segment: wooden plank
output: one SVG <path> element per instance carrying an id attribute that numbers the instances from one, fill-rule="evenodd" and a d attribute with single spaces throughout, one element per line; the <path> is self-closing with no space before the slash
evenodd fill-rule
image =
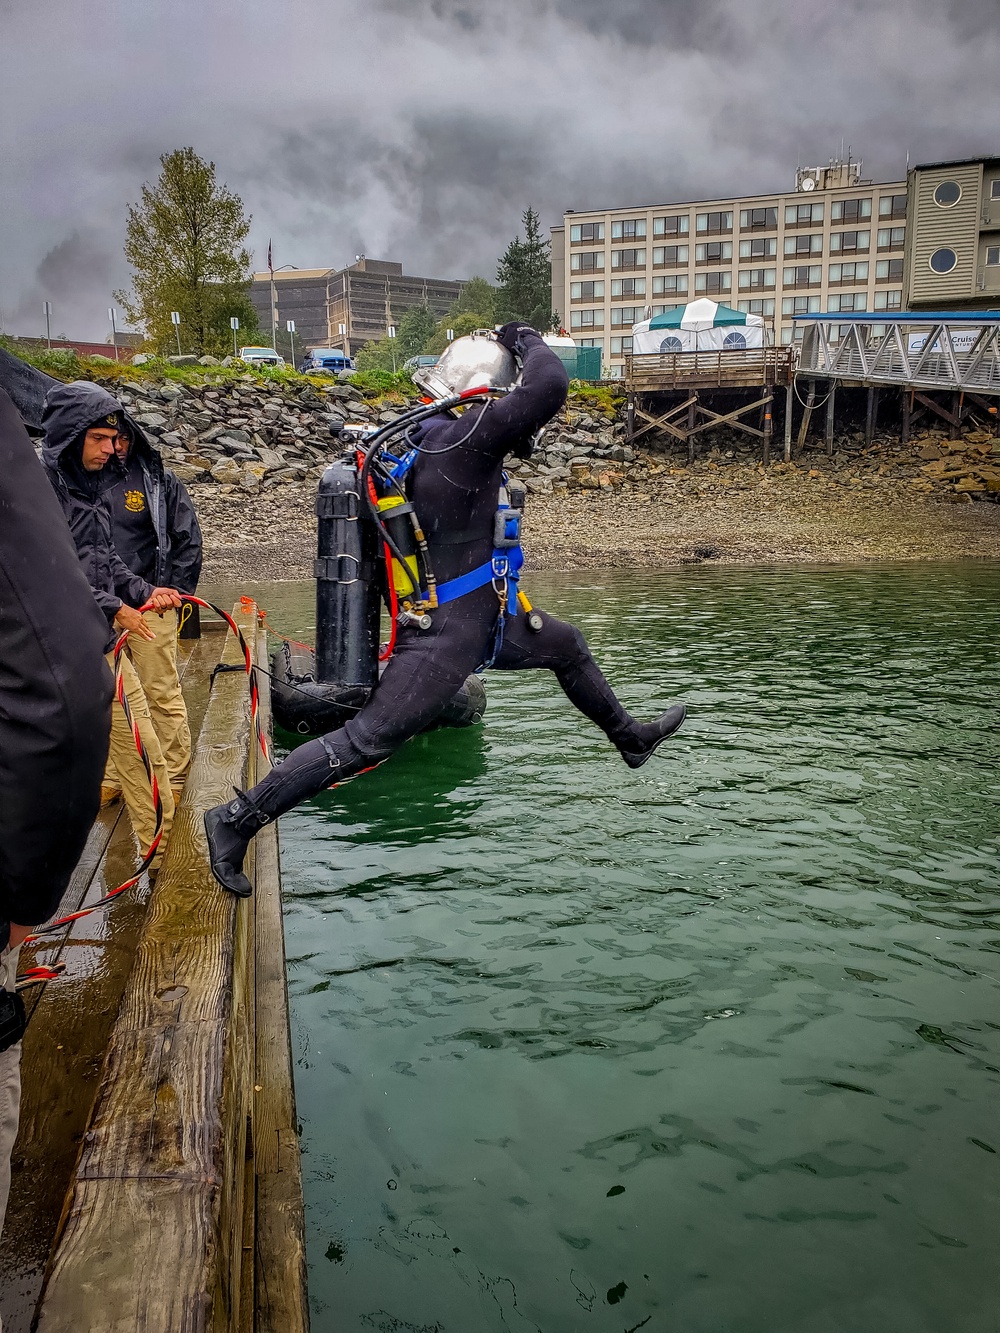
<path id="1" fill-rule="evenodd" d="M 108 1050 L 95 1111 L 83 1145 L 64 1226 L 45 1284 L 38 1323 L 39 1333 L 61 1333 L 93 1326 L 112 1333 L 182 1329 L 187 1333 L 226 1328 L 238 1317 L 243 1245 L 243 1195 L 253 1063 L 247 1017 L 253 998 L 246 993 L 251 912 L 218 889 L 207 864 L 201 818 L 203 809 L 224 799 L 244 778 L 251 729 L 245 677 L 225 673 L 216 678 L 189 779 Z M 224 660 L 239 660 L 236 644 L 227 639 Z M 252 633 L 253 611 L 240 616 Z"/>
<path id="2" fill-rule="evenodd" d="M 308 1333 L 309 1324 L 302 1178 L 294 1092 L 277 824 L 272 822 L 255 838 L 256 1036 L 256 1075 L 254 1089 L 254 1147 L 257 1184 L 255 1254 L 255 1327 L 258 1333 Z M 255 753 L 255 779 L 259 781 L 270 767 L 258 749 Z M 270 697 L 262 690 L 262 719 L 270 732 Z M 258 637 L 258 662 L 267 667 L 266 635 Z"/>

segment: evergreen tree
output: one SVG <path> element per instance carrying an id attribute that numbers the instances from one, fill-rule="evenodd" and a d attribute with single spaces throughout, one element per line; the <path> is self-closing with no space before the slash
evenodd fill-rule
<path id="1" fill-rule="evenodd" d="M 497 291 L 488 281 L 481 277 L 477 276 L 471 279 L 464 286 L 458 300 L 452 308 L 450 313 L 455 316 L 467 313 L 474 313 L 482 317 L 484 327 L 492 327 L 495 322 L 495 306 Z"/>
<path id="2" fill-rule="evenodd" d="M 142 185 L 141 202 L 128 208 L 124 253 L 132 268 L 132 292 L 115 292 L 129 320 L 144 326 L 148 339 L 161 351 L 170 352 L 177 345 L 170 311 L 180 312 L 182 345 L 185 351 L 225 355 L 232 350 L 230 315 L 240 317 L 240 338 L 248 343 L 258 336 L 257 318 L 248 298 L 251 281 L 250 255 L 245 245 L 250 223 L 240 198 L 216 181 L 215 164 L 201 159 L 190 146 L 160 156 L 161 173 L 155 185 Z"/>
<path id="3" fill-rule="evenodd" d="M 461 313 L 451 313 L 440 321 L 432 337 L 428 342 L 425 349 L 428 354 L 441 355 L 450 343 L 447 334 L 451 328 L 456 339 L 469 334 L 479 329 L 493 327 L 493 321 L 479 312 L 472 311 Z"/>
<path id="4" fill-rule="evenodd" d="M 537 212 L 529 206 L 523 215 L 525 239 L 518 237 L 511 241 L 498 264 L 497 273 L 499 288 L 496 294 L 495 315 L 498 324 L 516 320 L 529 324 L 543 333 L 559 321 L 552 309 L 550 246 L 541 234 Z"/>

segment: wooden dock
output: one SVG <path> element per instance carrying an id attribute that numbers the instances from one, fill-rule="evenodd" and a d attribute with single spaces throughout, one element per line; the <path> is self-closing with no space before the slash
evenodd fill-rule
<path id="1" fill-rule="evenodd" d="M 86 1333 L 201 1333 L 303 1333 L 308 1329 L 302 1191 L 292 1077 L 276 828 L 272 824 L 257 837 L 247 866 L 256 894 L 244 903 L 220 891 L 209 871 L 201 821 L 202 811 L 262 776 L 265 763 L 253 741 L 246 676 L 238 671 L 211 676 L 213 665 L 241 660 L 235 640 L 207 627 L 202 638 L 184 647 L 184 686 L 194 729 L 201 723 L 193 763 L 155 890 L 140 886 L 37 952 L 46 963 L 61 955 L 69 974 L 39 990 L 25 1043 L 22 1123 L 0 1273 L 5 1295 L 5 1333 Z M 135 850 L 127 815 L 115 806 L 99 817 L 64 902 L 64 911 L 96 898 L 132 871 Z M 238 616 L 257 661 L 264 665 L 267 646 L 252 605 Z M 263 722 L 268 727 L 267 690 L 261 690 Z"/>
<path id="2" fill-rule="evenodd" d="M 754 349 L 637 354 L 626 356 L 625 381 L 627 400 L 628 443 L 644 440 L 648 444 L 658 436 L 686 445 L 689 462 L 694 460 L 699 435 L 722 426 L 741 431 L 761 441 L 762 461 L 769 460 L 773 428 L 773 400 L 780 387 L 785 389 L 785 422 L 790 422 L 795 353 L 790 347 L 772 346 Z"/>

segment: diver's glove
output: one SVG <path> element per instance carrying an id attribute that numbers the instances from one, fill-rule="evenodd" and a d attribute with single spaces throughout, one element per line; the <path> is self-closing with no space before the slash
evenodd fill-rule
<path id="1" fill-rule="evenodd" d="M 496 333 L 497 342 L 513 353 L 520 354 L 525 336 L 541 337 L 536 329 L 525 323 L 517 321 L 512 321 L 502 326 Z"/>

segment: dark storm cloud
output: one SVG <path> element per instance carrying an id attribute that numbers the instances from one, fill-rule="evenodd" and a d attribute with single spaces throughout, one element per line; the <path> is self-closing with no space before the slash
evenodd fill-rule
<path id="1" fill-rule="evenodd" d="M 0 223 L 0 298 L 9 327 L 52 299 L 59 326 L 79 335 L 102 332 L 111 290 L 128 276 L 121 256 L 125 206 L 156 173 L 158 154 L 188 143 L 211 159 L 254 216 L 251 238 L 260 267 L 272 236 L 276 263 L 303 267 L 347 263 L 358 253 L 400 259 L 410 272 L 441 276 L 493 275 L 495 260 L 531 202 L 550 225 L 566 210 L 788 188 L 797 163 L 823 163 L 848 143 L 876 179 L 898 179 L 906 161 L 1000 151 L 997 0 L 532 0 L 327 0 L 321 11 L 302 0 L 242 0 L 238 7 L 211 0 L 94 0 L 87 6 L 52 0 L 45 7 L 0 7 L 0 44 L 12 54 L 0 90 L 0 157 L 5 162 Z M 97 80 L 89 51 L 115 76 Z"/>

